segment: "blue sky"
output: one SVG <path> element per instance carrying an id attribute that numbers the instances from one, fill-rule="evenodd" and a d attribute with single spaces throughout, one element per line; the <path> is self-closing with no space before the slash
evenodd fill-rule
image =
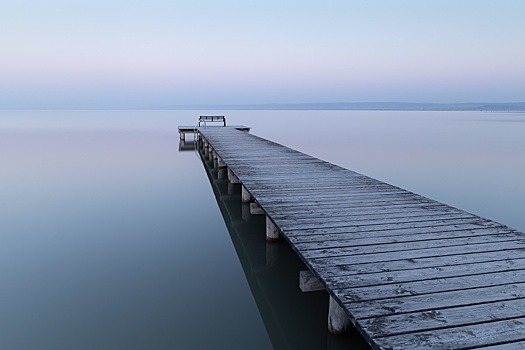
<path id="1" fill-rule="evenodd" d="M 0 5 L 0 108 L 56 107 L 67 108 L 148 107 L 184 104 L 243 104 L 258 103 L 384 101 L 439 102 L 525 101 L 525 1 L 442 0 L 438 1 L 351 1 L 173 1 L 153 0 L 149 1 L 3 0 Z"/>

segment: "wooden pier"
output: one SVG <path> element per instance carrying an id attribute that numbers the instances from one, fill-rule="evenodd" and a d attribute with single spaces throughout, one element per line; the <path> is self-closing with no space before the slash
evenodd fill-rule
<path id="1" fill-rule="evenodd" d="M 329 328 L 333 333 L 344 333 L 352 323 L 374 349 L 483 349 L 498 350 L 525 349 L 525 235 L 505 226 L 340 167 L 231 127 L 197 127 L 198 135 L 205 153 L 219 170 L 219 175 L 241 185 L 243 202 L 249 202 L 253 213 L 266 215 L 266 233 L 268 241 L 284 238 L 311 271 L 305 275 L 314 287 L 323 286 L 330 295 Z"/>

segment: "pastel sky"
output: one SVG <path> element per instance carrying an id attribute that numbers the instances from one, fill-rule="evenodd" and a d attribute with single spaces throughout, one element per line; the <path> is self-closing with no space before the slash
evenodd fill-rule
<path id="1" fill-rule="evenodd" d="M 158 107 L 185 104 L 224 104 L 379 101 L 438 102 L 504 102 L 525 100 L 525 0 L 428 0 L 330 0 L 324 1 L 292 0 L 266 1 L 240 0 L 147 0 L 46 0 L 0 0 L 0 108 L 54 108 Z"/>

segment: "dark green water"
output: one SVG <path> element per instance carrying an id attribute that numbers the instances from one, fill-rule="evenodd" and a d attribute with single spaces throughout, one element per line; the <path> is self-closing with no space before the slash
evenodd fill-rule
<path id="1" fill-rule="evenodd" d="M 298 290 L 297 274 L 304 266 L 284 242 L 269 246 L 264 239 L 264 226 L 258 217 L 243 217 L 238 188 L 231 188 L 203 163 L 196 152 L 179 152 L 177 125 L 195 123 L 199 111 L 65 111 L 59 112 L 1 111 L 0 116 L 0 349 L 316 349 L 363 348 L 360 336 L 334 337 L 326 332 L 327 295 L 323 292 L 304 294 Z M 228 122 L 251 125 L 254 133 L 346 167 L 520 229 L 525 231 L 525 185 L 521 179 L 525 165 L 525 115 L 519 114 L 485 113 L 417 112 L 227 111 Z"/>

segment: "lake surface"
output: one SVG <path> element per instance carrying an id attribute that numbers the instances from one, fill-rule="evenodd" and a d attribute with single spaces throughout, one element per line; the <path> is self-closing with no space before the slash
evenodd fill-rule
<path id="1" fill-rule="evenodd" d="M 178 124 L 195 124 L 197 116 L 211 111 L 0 111 L 0 348 L 5 349 L 227 349 L 366 348 L 359 336 L 333 337 L 326 332 L 327 293 L 301 293 L 298 289 L 297 272 L 305 267 L 284 242 L 268 246 L 264 239 L 264 226 L 259 218 L 243 219 L 238 188 L 228 192 L 228 184 L 217 180 L 195 151 L 179 152 Z M 226 115 L 229 123 L 251 125 L 253 133 L 350 169 L 525 231 L 525 181 L 525 113 L 445 112 L 313 111 L 218 111 Z"/>

